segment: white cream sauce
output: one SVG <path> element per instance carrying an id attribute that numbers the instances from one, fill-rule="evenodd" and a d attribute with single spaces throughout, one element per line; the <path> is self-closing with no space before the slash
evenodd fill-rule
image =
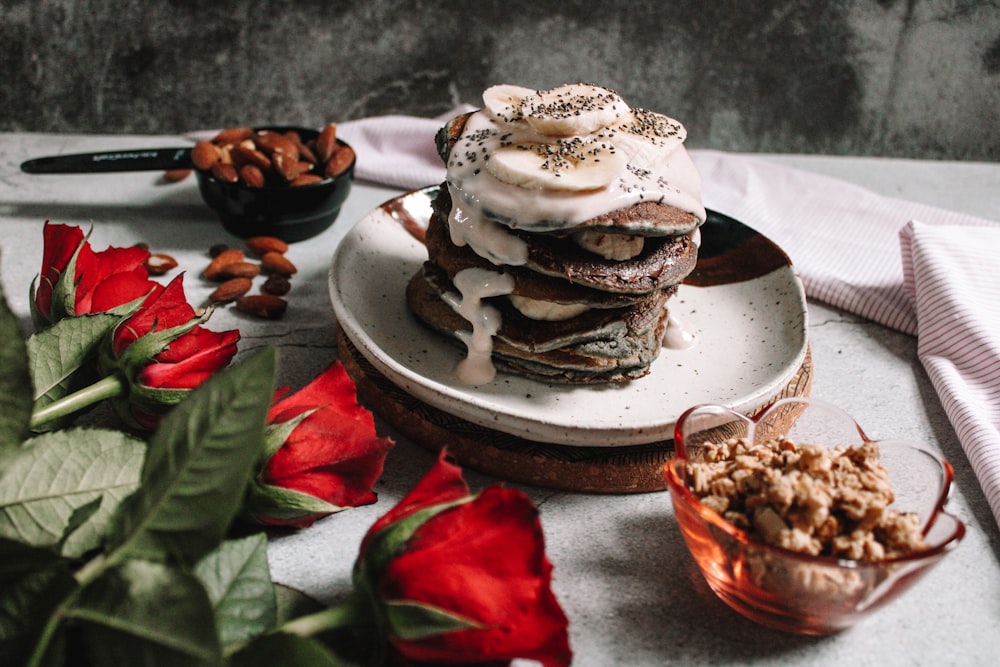
<path id="1" fill-rule="evenodd" d="M 491 152 L 502 146 L 543 142 L 547 139 L 524 124 L 502 124 L 483 111 L 478 111 L 467 120 L 462 137 L 455 146 L 448 162 L 448 182 L 452 187 L 453 201 L 463 207 L 467 216 L 479 216 L 487 211 L 509 227 L 537 231 L 552 231 L 574 227 L 591 218 L 645 201 L 659 201 L 693 213 L 701 220 L 705 219 L 705 209 L 701 202 L 701 182 L 699 174 L 682 143 L 685 137 L 683 130 L 675 136 L 650 138 L 620 129 L 600 130 L 603 138 L 626 156 L 627 168 L 606 187 L 588 191 L 551 190 L 521 187 L 499 180 L 483 167 Z"/>
<path id="2" fill-rule="evenodd" d="M 663 336 L 662 343 L 663 347 L 676 350 L 680 350 L 692 348 L 696 343 L 696 338 L 693 333 L 687 330 L 684 324 L 677 318 L 673 314 L 668 314 L 667 325 Z"/>
<path id="3" fill-rule="evenodd" d="M 467 245 L 478 255 L 497 265 L 507 265 L 516 266 L 526 264 L 528 257 L 528 246 L 522 239 L 511 233 L 509 229 L 498 223 L 483 216 L 480 211 L 474 211 L 470 214 L 467 206 L 462 203 L 454 188 L 450 187 L 453 203 L 448 223 L 450 237 L 453 244 L 460 247 Z"/>
<path id="4" fill-rule="evenodd" d="M 457 379 L 464 384 L 474 386 L 485 384 L 493 380 L 496 372 L 492 362 L 493 337 L 499 329 L 502 320 L 500 312 L 494 307 L 482 302 L 485 298 L 510 294 L 514 287 L 514 279 L 509 275 L 478 268 L 463 269 L 454 276 L 453 283 L 460 294 L 446 292 L 441 296 L 455 311 L 472 325 L 472 332 L 459 332 L 459 337 L 467 348 L 467 356 L 457 365 L 455 372 Z"/>

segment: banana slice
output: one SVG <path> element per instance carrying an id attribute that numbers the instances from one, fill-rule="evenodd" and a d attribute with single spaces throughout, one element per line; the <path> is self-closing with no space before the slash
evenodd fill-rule
<path id="1" fill-rule="evenodd" d="M 625 133 L 646 139 L 656 147 L 663 148 L 679 145 L 685 141 L 687 134 L 685 127 L 678 121 L 662 114 L 644 109 L 635 109 L 630 120 L 621 124 L 618 129 Z"/>
<path id="2" fill-rule="evenodd" d="M 497 121 L 506 124 L 513 124 L 523 121 L 522 104 L 524 98 L 534 94 L 535 90 L 515 85 L 502 84 L 492 86 L 486 89 L 483 94 L 483 99 L 486 111 Z"/>
<path id="3" fill-rule="evenodd" d="M 541 189 L 563 191 L 587 191 L 600 189 L 610 184 L 626 167 L 626 159 L 609 144 L 597 138 L 587 140 L 575 138 L 561 140 L 551 143 L 529 143 L 504 146 L 494 151 L 485 167 L 495 177 L 504 182 L 527 189 Z"/>
<path id="4" fill-rule="evenodd" d="M 526 122 L 534 129 L 545 136 L 564 137 L 588 135 L 628 117 L 632 111 L 622 97 L 612 90 L 591 84 L 569 84 L 548 90 L 532 91 L 522 97 L 520 110 Z"/>

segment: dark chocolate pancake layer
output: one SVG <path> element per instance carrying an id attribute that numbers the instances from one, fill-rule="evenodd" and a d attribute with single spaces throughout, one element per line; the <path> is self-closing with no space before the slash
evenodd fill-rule
<path id="1" fill-rule="evenodd" d="M 500 364 L 548 381 L 567 382 L 607 382 L 622 381 L 642 376 L 659 351 L 667 316 L 666 304 L 676 287 L 653 293 L 639 304 L 616 310 L 590 310 L 568 320 L 558 321 L 531 320 L 519 313 L 504 296 L 487 300 L 500 311 L 502 324 L 494 340 L 493 356 Z M 471 325 L 440 298 L 443 291 L 455 291 L 442 271 L 429 262 L 410 280 L 405 297 L 413 313 L 427 325 L 459 342 L 458 331 L 471 331 Z"/>
<path id="2" fill-rule="evenodd" d="M 592 295 L 583 300 L 579 290 L 568 290 L 566 285 L 540 283 L 523 270 L 512 271 L 509 269 L 523 269 L 552 278 L 558 278 L 564 283 L 618 295 L 644 295 L 665 287 L 681 283 L 693 270 L 697 261 L 697 247 L 688 236 L 646 238 L 642 252 L 636 258 L 625 260 L 606 260 L 580 247 L 572 239 L 511 230 L 528 246 L 528 262 L 522 267 L 504 267 L 518 280 L 520 293 L 526 296 L 564 303 L 592 303 L 604 298 Z M 443 185 L 435 201 L 425 240 L 430 260 L 445 268 L 452 277 L 461 269 L 474 266 L 494 268 L 489 261 L 480 257 L 469 246 L 457 247 L 451 241 L 447 226 L 452 204 L 448 188 Z"/>

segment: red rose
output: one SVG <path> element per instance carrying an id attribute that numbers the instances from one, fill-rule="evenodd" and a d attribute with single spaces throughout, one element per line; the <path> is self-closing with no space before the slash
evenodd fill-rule
<path id="1" fill-rule="evenodd" d="M 185 397 L 188 391 L 198 386 L 214 373 L 228 365 L 236 353 L 239 331 L 212 332 L 199 326 L 210 316 L 211 310 L 198 317 L 184 296 L 182 281 L 183 275 L 179 275 L 165 287 L 156 283 L 137 311 L 114 327 L 110 349 L 103 349 L 100 360 L 101 369 L 104 374 L 120 373 L 128 384 L 128 392 L 112 401 L 122 420 L 136 427 L 152 429 L 158 424 L 160 416 Z"/>
<path id="2" fill-rule="evenodd" d="M 377 499 L 372 487 L 382 474 L 385 458 L 394 443 L 390 438 L 377 438 L 373 415 L 357 403 L 355 385 L 340 362 L 335 362 L 311 382 L 296 393 L 274 403 L 269 414 L 266 441 L 267 456 L 248 496 L 246 510 L 256 520 L 269 524 L 307 527 L 317 519 L 345 508 L 373 503 Z"/>
<path id="3" fill-rule="evenodd" d="M 46 222 L 43 231 L 44 247 L 41 273 L 33 294 L 32 309 L 38 326 L 46 326 L 63 318 L 109 311 L 137 300 L 147 294 L 156 283 L 150 280 L 144 264 L 150 253 L 138 247 L 120 248 L 111 247 L 95 253 L 80 228 Z"/>
<path id="4" fill-rule="evenodd" d="M 407 660 L 440 664 L 465 664 L 508 661 L 516 658 L 533 659 L 547 666 L 568 665 L 571 660 L 566 617 L 551 589 L 552 567 L 545 554 L 539 512 L 522 492 L 497 485 L 486 489 L 476 496 L 470 496 L 459 469 L 441 457 L 426 477 L 402 501 L 371 528 L 365 538 L 355 572 L 356 585 L 373 597 L 375 612 L 385 618 L 375 625 L 385 627 L 393 650 Z"/>

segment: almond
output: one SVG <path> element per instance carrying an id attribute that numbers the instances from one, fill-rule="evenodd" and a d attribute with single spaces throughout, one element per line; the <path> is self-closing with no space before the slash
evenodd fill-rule
<path id="1" fill-rule="evenodd" d="M 338 145 L 336 141 L 336 125 L 333 123 L 328 123 L 321 131 L 315 142 L 316 153 L 317 157 L 321 163 L 327 163 Z"/>
<path id="2" fill-rule="evenodd" d="M 239 179 L 245 184 L 250 187 L 259 188 L 264 186 L 266 182 L 265 175 L 259 167 L 253 164 L 244 164 L 239 170 Z"/>
<path id="3" fill-rule="evenodd" d="M 221 284 L 210 294 L 208 298 L 211 303 L 227 303 L 233 301 L 246 294 L 252 288 L 252 279 L 243 277 L 236 277 L 225 281 Z"/>
<path id="4" fill-rule="evenodd" d="M 179 263 L 172 256 L 161 253 L 153 253 L 145 260 L 145 267 L 149 275 L 154 276 L 164 275 L 169 271 L 177 267 Z"/>
<path id="5" fill-rule="evenodd" d="M 245 261 L 246 257 L 241 250 L 233 248 L 226 248 L 214 256 L 212 260 L 203 272 L 202 277 L 208 280 L 221 280 L 222 270 L 226 265 L 236 262 Z"/>
<path id="6" fill-rule="evenodd" d="M 218 278 L 224 280 L 240 277 L 249 278 L 253 278 L 259 274 L 261 267 L 256 263 L 245 261 L 237 261 L 222 266 L 219 271 Z"/>
<path id="7" fill-rule="evenodd" d="M 236 301 L 236 308 L 242 312 L 267 319 L 276 319 L 282 317 L 287 308 L 287 301 L 280 297 L 268 294 L 259 294 L 239 297 Z"/>
<path id="8" fill-rule="evenodd" d="M 232 158 L 235 165 L 240 166 L 249 164 L 254 166 L 261 170 L 267 170 L 271 168 L 271 161 L 266 154 L 255 148 L 251 143 L 248 145 L 240 144 L 234 147 L 231 152 Z"/>
<path id="9" fill-rule="evenodd" d="M 303 173 L 290 181 L 289 186 L 295 187 L 314 184 L 321 182 L 324 180 L 321 176 L 311 173 Z"/>
<path id="10" fill-rule="evenodd" d="M 287 131 L 284 136 L 294 143 L 299 151 L 300 159 L 313 165 L 317 164 L 319 160 L 310 148 L 306 144 L 302 142 L 300 135 L 294 131 Z"/>
<path id="11" fill-rule="evenodd" d="M 249 251 L 253 254 L 259 257 L 268 252 L 277 252 L 283 255 L 289 248 L 288 243 L 276 237 L 270 236 L 257 236 L 248 238 L 244 242 Z"/>
<path id="12" fill-rule="evenodd" d="M 212 138 L 212 143 L 219 145 L 238 143 L 254 135 L 253 130 L 248 127 L 235 127 L 233 128 L 227 128 L 220 131 Z"/>
<path id="13" fill-rule="evenodd" d="M 273 251 L 264 253 L 261 257 L 261 268 L 267 273 L 291 276 L 297 272 L 297 267 L 282 254 Z"/>
<path id="14" fill-rule="evenodd" d="M 353 162 L 355 158 L 355 154 L 352 148 L 346 145 L 339 145 L 329 160 L 326 164 L 324 174 L 327 177 L 334 177 L 346 172 Z"/>
<path id="15" fill-rule="evenodd" d="M 183 180 L 189 177 L 192 171 L 191 169 L 183 168 L 176 169 L 171 169 L 164 172 L 162 177 L 164 182 L 169 183 L 175 183 Z"/>
<path id="16" fill-rule="evenodd" d="M 261 291 L 267 294 L 282 296 L 286 295 L 291 290 L 291 283 L 288 277 L 280 274 L 273 274 L 269 276 L 261 287 Z"/>
<path id="17" fill-rule="evenodd" d="M 292 158 L 297 162 L 298 158 L 298 150 L 296 144 L 288 139 L 283 135 L 276 132 L 268 131 L 260 131 L 255 136 L 255 142 L 258 148 L 270 156 L 273 161 L 275 153 L 283 153 Z"/>
<path id="18" fill-rule="evenodd" d="M 236 183 L 239 179 L 238 173 L 235 167 L 231 164 L 220 162 L 216 162 L 211 167 L 211 173 L 213 177 L 220 181 L 230 183 Z"/>
<path id="19" fill-rule="evenodd" d="M 220 152 L 218 147 L 209 141 L 198 141 L 191 150 L 191 157 L 192 163 L 197 169 L 205 171 L 209 170 L 220 158 Z"/>
<path id="20" fill-rule="evenodd" d="M 297 156 L 293 156 L 280 151 L 275 151 L 272 155 L 272 160 L 275 171 L 286 181 L 292 181 L 301 174 L 300 162 L 298 161 Z"/>

